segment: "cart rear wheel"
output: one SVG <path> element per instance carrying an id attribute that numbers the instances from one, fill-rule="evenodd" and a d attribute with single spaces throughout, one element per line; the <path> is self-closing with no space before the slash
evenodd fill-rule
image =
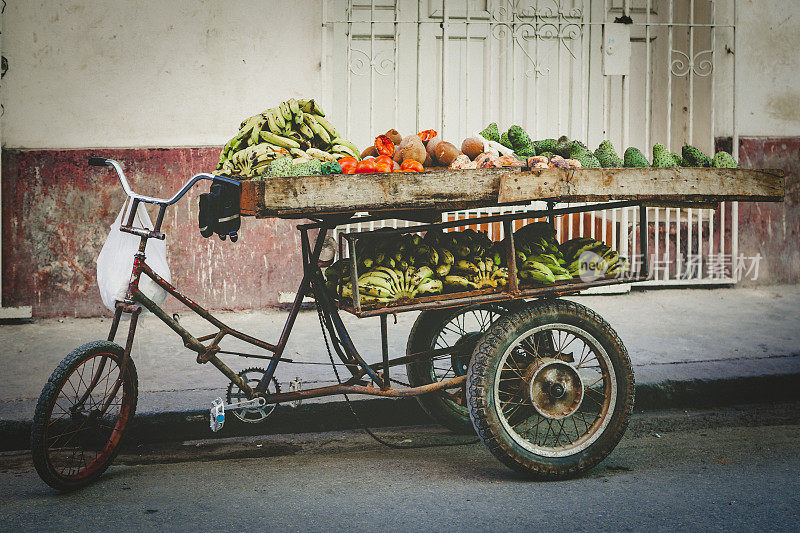
<path id="1" fill-rule="evenodd" d="M 424 352 L 430 350 L 453 347 L 457 353 L 442 355 L 406 365 L 410 385 L 414 387 L 432 383 L 466 374 L 472 352 L 485 331 L 500 318 L 512 310 L 521 308 L 524 302 L 510 301 L 505 302 L 436 310 L 424 311 L 419 315 L 410 333 L 407 346 L 407 355 Z M 455 390 L 435 392 L 416 397 L 422 408 L 438 423 L 458 433 L 474 433 L 466 403 L 465 388 Z"/>
<path id="2" fill-rule="evenodd" d="M 627 426 L 634 402 L 634 377 L 625 347 L 609 324 L 588 308 L 570 301 L 554 300 L 532 304 L 497 321 L 483 337 L 475 349 L 467 378 L 467 398 L 473 425 L 484 443 L 495 456 L 512 469 L 540 479 L 560 479 L 575 476 L 595 466 L 609 454 L 620 440 Z"/>
<path id="3" fill-rule="evenodd" d="M 121 440 L 134 415 L 137 401 L 137 375 L 133 361 L 129 358 L 126 371 L 121 371 L 123 348 L 112 342 L 98 341 L 83 345 L 65 357 L 46 383 L 36 406 L 31 433 L 31 448 L 34 465 L 41 478 L 50 486 L 61 491 L 75 490 L 94 481 L 106 470 L 118 453 Z"/>

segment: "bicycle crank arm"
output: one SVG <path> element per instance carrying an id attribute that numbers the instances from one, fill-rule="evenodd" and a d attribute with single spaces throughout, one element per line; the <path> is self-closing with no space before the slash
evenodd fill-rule
<path id="1" fill-rule="evenodd" d="M 265 398 L 259 397 L 229 404 L 225 404 L 219 397 L 212 402 L 212 406 L 210 410 L 210 427 L 213 432 L 217 432 L 223 427 L 225 420 L 225 410 L 249 408 L 263 408 L 266 404 Z"/>

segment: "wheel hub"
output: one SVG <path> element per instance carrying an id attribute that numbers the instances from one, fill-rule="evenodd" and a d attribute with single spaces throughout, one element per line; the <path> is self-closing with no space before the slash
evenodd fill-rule
<path id="1" fill-rule="evenodd" d="M 568 417 L 580 407 L 583 397 L 583 383 L 576 369 L 570 364 L 562 360 L 551 358 L 542 358 L 528 367 L 523 380 L 523 392 L 539 414 L 550 419 L 560 419 Z"/>

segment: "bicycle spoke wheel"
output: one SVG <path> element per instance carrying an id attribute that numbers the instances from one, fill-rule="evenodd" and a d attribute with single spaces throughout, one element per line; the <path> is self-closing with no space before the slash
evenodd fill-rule
<path id="1" fill-rule="evenodd" d="M 73 490 L 92 482 L 106 470 L 118 452 L 121 440 L 135 412 L 137 396 L 137 377 L 133 362 L 129 360 L 125 372 L 121 368 L 123 349 L 118 345 L 104 340 L 83 345 L 67 356 L 53 373 L 44 388 L 38 402 L 32 428 L 31 449 L 35 467 L 44 481 L 58 490 Z"/>
<path id="2" fill-rule="evenodd" d="M 465 375 L 474 349 L 484 332 L 495 322 L 513 309 L 519 308 L 522 304 L 517 302 L 504 302 L 497 304 L 482 304 L 458 308 L 423 312 L 419 315 L 409 336 L 407 354 L 415 354 L 432 350 L 453 349 L 449 352 L 406 365 L 410 386 L 420 386 L 460 376 Z M 472 433 L 473 429 L 467 409 L 465 387 L 453 390 L 443 390 L 417 397 L 422 408 L 437 422 L 458 433 Z"/>
<path id="3" fill-rule="evenodd" d="M 587 308 L 573 302 L 557 300 L 535 303 L 498 321 L 476 347 L 468 375 L 468 398 L 473 424 L 490 451 L 510 468 L 543 479 L 558 479 L 576 475 L 596 465 L 612 451 L 622 436 L 633 408 L 634 386 L 633 373 L 625 347 L 611 327 L 598 315 Z"/>

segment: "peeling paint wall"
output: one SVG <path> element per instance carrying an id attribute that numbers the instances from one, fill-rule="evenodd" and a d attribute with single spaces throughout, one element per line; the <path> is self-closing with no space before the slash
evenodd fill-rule
<path id="1" fill-rule="evenodd" d="M 800 137 L 785 138 L 740 138 L 740 165 L 749 168 L 780 168 L 786 172 L 786 197 L 783 203 L 740 203 L 739 212 L 740 227 L 739 234 L 739 252 L 748 258 L 760 254 L 762 258 L 757 280 L 744 279 L 742 285 L 778 283 L 800 283 Z"/>
<path id="2" fill-rule="evenodd" d="M 169 197 L 200 168 L 214 168 L 220 148 L 177 148 L 170 149 L 60 150 L 12 150 L 4 152 L 2 174 L 4 216 L 3 239 L 3 305 L 32 305 L 34 316 L 94 316 L 108 313 L 102 305 L 96 281 L 96 258 L 125 199 L 116 175 L 110 168 L 86 166 L 88 154 L 101 154 L 121 161 L 134 191 L 156 197 Z M 204 181 L 168 210 L 163 229 L 167 236 L 168 259 L 174 284 L 199 303 L 215 308 L 235 309 L 258 308 L 277 304 L 279 291 L 295 291 L 300 279 L 299 237 L 293 221 L 244 218 L 238 243 L 201 237 L 197 228 L 197 196 L 209 188 Z M 172 299 L 167 309 L 181 309 Z"/>

